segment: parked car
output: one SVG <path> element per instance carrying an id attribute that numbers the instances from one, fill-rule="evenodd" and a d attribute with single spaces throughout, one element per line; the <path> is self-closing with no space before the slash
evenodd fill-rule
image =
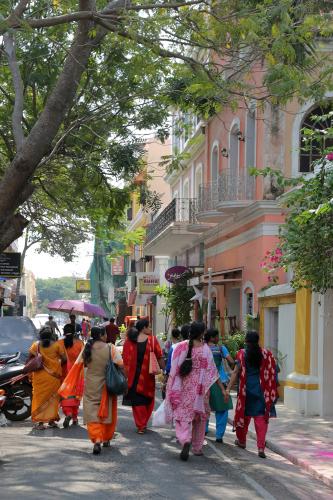
<path id="1" fill-rule="evenodd" d="M 37 338 L 38 331 L 31 319 L 27 317 L 11 316 L 0 317 L 0 355 L 11 354 L 18 352 L 22 353 L 21 354 L 20 358 L 22 362 L 27 358 L 29 349 L 31 345 Z"/>

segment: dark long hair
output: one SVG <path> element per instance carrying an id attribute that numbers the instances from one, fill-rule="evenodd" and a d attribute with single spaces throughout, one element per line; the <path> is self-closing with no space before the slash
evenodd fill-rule
<path id="1" fill-rule="evenodd" d="M 72 347 L 74 342 L 74 333 L 75 335 L 74 325 L 72 324 L 66 324 L 63 329 L 64 334 L 65 336 L 64 341 L 64 345 L 66 349 Z"/>
<path id="2" fill-rule="evenodd" d="M 247 332 L 245 340 L 246 347 L 245 348 L 246 363 L 252 367 L 256 368 L 260 368 L 263 357 L 261 349 L 259 345 L 259 335 L 256 330 L 252 330 Z"/>
<path id="3" fill-rule="evenodd" d="M 197 339 L 201 338 L 206 328 L 204 323 L 195 321 L 190 325 L 189 340 L 189 345 L 187 354 L 185 359 L 180 367 L 179 373 L 182 378 L 190 374 L 192 370 L 192 357 L 193 341 Z"/>
<path id="4" fill-rule="evenodd" d="M 145 328 L 149 327 L 149 321 L 146 319 L 141 319 L 137 321 L 135 326 L 139 333 Z"/>
<path id="5" fill-rule="evenodd" d="M 84 364 L 87 365 L 91 362 L 92 356 L 92 350 L 93 344 L 97 341 L 99 341 L 104 334 L 104 330 L 98 327 L 92 327 L 91 332 L 91 336 L 89 340 L 88 340 L 86 344 L 83 352 L 83 356 Z"/>
<path id="6" fill-rule="evenodd" d="M 51 345 L 52 337 L 53 337 L 51 329 L 48 327 L 42 327 L 39 333 L 39 337 L 41 342 L 41 346 L 44 348 L 46 348 L 50 346 Z"/>
<path id="7" fill-rule="evenodd" d="M 127 337 L 130 341 L 135 342 L 137 342 L 138 337 L 139 333 L 139 331 L 134 327 L 132 327 L 128 329 L 127 333 Z"/>
<path id="8" fill-rule="evenodd" d="M 205 334 L 204 339 L 206 343 L 208 343 L 213 339 L 214 339 L 219 336 L 219 333 L 217 329 L 213 328 L 209 328 Z"/>
<path id="9" fill-rule="evenodd" d="M 180 332 L 181 336 L 183 340 L 188 340 L 189 336 L 190 328 L 190 324 L 184 324 L 186 325 L 182 325 Z"/>

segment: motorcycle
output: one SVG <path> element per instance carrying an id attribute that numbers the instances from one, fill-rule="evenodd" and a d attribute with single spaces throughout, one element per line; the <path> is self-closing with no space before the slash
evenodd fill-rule
<path id="1" fill-rule="evenodd" d="M 5 399 L 0 409 L 7 419 L 13 421 L 21 421 L 31 417 L 32 386 L 30 381 L 29 374 L 23 374 L 24 364 L 11 362 L 3 365 L 0 364 L 0 392 L 2 392 Z"/>

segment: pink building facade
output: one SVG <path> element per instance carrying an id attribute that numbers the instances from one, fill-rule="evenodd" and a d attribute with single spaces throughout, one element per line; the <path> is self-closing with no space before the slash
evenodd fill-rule
<path id="1" fill-rule="evenodd" d="M 206 122 L 187 116 L 174 118 L 172 145 L 174 151 L 185 151 L 187 155 L 181 169 L 165 177 L 171 188 L 172 201 L 148 229 L 145 253 L 153 255 L 168 255 L 171 264 L 186 265 L 192 269 L 193 277 L 188 283 L 202 289 L 207 299 L 208 268 L 212 269 L 213 299 L 213 322 L 221 331 L 242 329 L 247 313 L 256 316 L 258 312 L 258 295 L 271 284 L 268 275 L 259 267 L 265 254 L 275 248 L 278 243 L 279 226 L 283 223 L 284 217 L 277 198 L 281 193 L 274 179 L 250 176 L 250 169 L 255 166 L 259 169 L 269 167 L 280 170 L 286 177 L 297 176 L 310 171 L 314 153 L 300 153 L 301 130 L 305 123 L 308 127 L 311 114 L 324 113 L 326 108 L 310 101 L 301 107 L 295 101 L 283 110 L 267 105 L 259 107 L 255 102 L 240 103 L 237 113 L 227 109 Z M 279 284 L 288 283 L 288 276 L 282 270 L 276 277 Z M 331 107 L 330 100 L 332 96 L 327 94 L 327 107 Z M 189 122 L 192 126 L 191 134 L 187 131 Z M 182 129 L 184 121 L 188 126 Z M 194 317 L 198 310 L 196 306 Z"/>

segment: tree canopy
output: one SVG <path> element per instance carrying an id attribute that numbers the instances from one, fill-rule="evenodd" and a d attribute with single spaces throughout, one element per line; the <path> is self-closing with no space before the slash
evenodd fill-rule
<path id="1" fill-rule="evenodd" d="M 133 1 L 121 0 L 69 0 L 49 2 L 44 0 L 19 0 L 14 4 L 8 0 L 1 6 L 0 29 L 2 36 L 0 58 L 0 91 L 2 95 L 0 110 L 0 251 L 21 234 L 25 226 L 38 214 L 62 214 L 54 219 L 67 224 L 69 228 L 82 223 L 88 232 L 103 227 L 117 228 L 132 189 L 131 181 L 142 166 L 142 145 L 138 139 L 148 129 L 154 129 L 162 139 L 167 135 L 167 113 L 170 105 L 195 112 L 206 119 L 227 106 L 235 107 L 251 99 L 281 105 L 293 98 L 321 97 L 331 85 L 332 67 L 318 49 L 324 39 L 332 34 L 332 19 L 329 2 L 309 0 L 225 0 L 213 1 L 203 0 Z"/>
<path id="2" fill-rule="evenodd" d="M 80 295 L 76 293 L 76 279 L 72 277 L 63 277 L 59 278 L 49 278 L 45 279 L 37 278 L 36 283 L 37 294 L 38 300 L 38 313 L 48 313 L 49 311 L 46 306 L 50 302 L 57 299 L 65 299 L 72 300 L 80 298 Z"/>

